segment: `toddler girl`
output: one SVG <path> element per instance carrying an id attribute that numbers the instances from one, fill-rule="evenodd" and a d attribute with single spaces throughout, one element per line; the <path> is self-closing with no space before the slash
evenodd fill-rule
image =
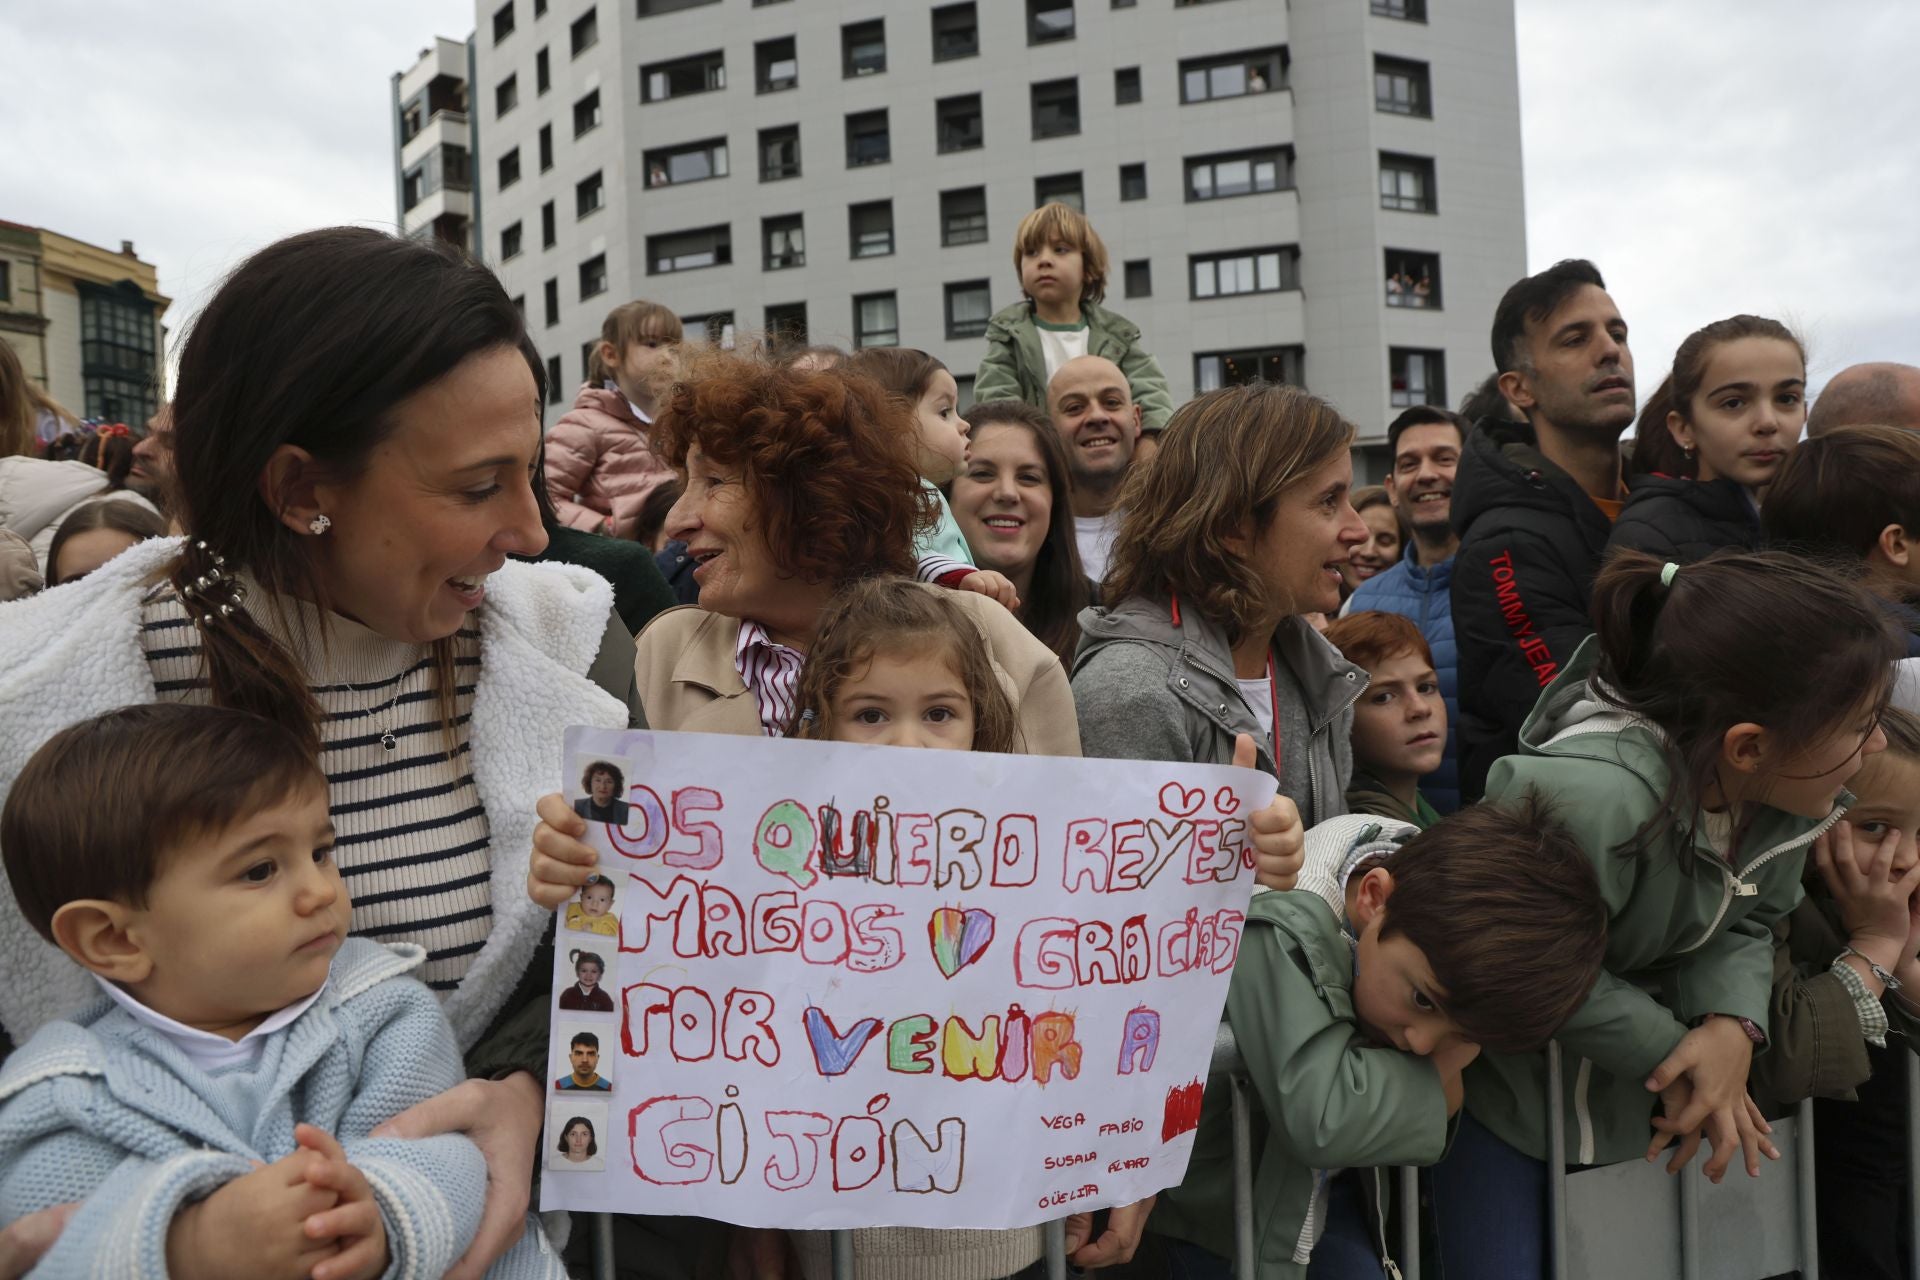
<path id="1" fill-rule="evenodd" d="M 598 953 L 585 950 L 576 950 L 568 954 L 574 965 L 577 980 L 575 986 L 567 989 L 559 996 L 558 1007 L 561 1011 L 614 1012 L 614 1005 L 609 993 L 599 985 L 605 973 L 605 961 Z M 608 920 L 614 917 L 602 916 Z"/>
<path id="2" fill-rule="evenodd" d="M 581 887 L 578 901 L 567 904 L 565 927 L 570 930 L 608 936 L 618 936 L 619 919 L 611 913 L 615 890 L 613 881 L 604 875 L 593 875 Z"/>
<path id="3" fill-rule="evenodd" d="M 547 488 L 561 521 L 567 526 L 629 539 L 634 537 L 647 497 L 675 474 L 653 451 L 649 434 L 659 399 L 674 379 L 683 328 L 675 313 L 657 302 L 633 301 L 614 308 L 603 322 L 601 337 L 589 359 L 588 376 L 571 409 L 547 434 L 543 453 Z"/>

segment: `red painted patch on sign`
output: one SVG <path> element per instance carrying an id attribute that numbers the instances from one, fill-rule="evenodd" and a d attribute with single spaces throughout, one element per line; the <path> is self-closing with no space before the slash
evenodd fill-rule
<path id="1" fill-rule="evenodd" d="M 1196 1079 L 1188 1084 L 1171 1088 L 1168 1092 L 1163 1118 L 1162 1141 L 1167 1142 L 1180 1135 L 1196 1130 L 1200 1121 L 1204 1088 L 1202 1081 Z"/>

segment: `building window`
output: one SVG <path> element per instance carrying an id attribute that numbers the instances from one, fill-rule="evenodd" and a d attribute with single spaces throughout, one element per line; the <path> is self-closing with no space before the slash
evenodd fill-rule
<path id="1" fill-rule="evenodd" d="M 984 335 L 991 312 L 989 281 L 985 280 L 962 282 L 945 286 L 946 334 L 949 339 L 976 337 Z"/>
<path id="2" fill-rule="evenodd" d="M 1279 90 L 1287 87 L 1288 57 L 1286 48 L 1282 47 L 1182 61 L 1180 65 L 1182 103 L 1193 103 Z"/>
<path id="3" fill-rule="evenodd" d="M 1084 213 L 1085 207 L 1082 174 L 1075 172 L 1040 177 L 1035 180 L 1035 208 L 1051 202 L 1059 202 Z"/>
<path id="4" fill-rule="evenodd" d="M 538 135 L 539 170 L 544 173 L 552 168 L 554 163 L 553 137 L 551 125 L 545 125 L 540 128 Z"/>
<path id="5" fill-rule="evenodd" d="M 956 390 L 956 412 L 962 414 L 970 410 L 975 402 L 975 375 L 967 374 L 955 376 Z"/>
<path id="6" fill-rule="evenodd" d="M 735 321 L 733 311 L 719 311 L 705 314 L 680 317 L 683 329 L 687 334 L 700 336 L 709 346 L 723 350 L 733 350 L 735 345 Z"/>
<path id="7" fill-rule="evenodd" d="M 805 266 L 803 216 L 797 214 L 763 218 L 763 269 L 768 271 Z"/>
<path id="8" fill-rule="evenodd" d="M 1382 209 L 1431 213 L 1437 210 L 1434 176 L 1434 162 L 1431 158 L 1382 152 L 1380 156 L 1380 196 Z"/>
<path id="9" fill-rule="evenodd" d="M 891 255 L 894 251 L 894 225 L 891 199 L 853 205 L 849 207 L 851 255 L 855 259 Z"/>
<path id="10" fill-rule="evenodd" d="M 598 43 L 597 9 L 590 9 L 570 25 L 571 56 L 576 57 Z"/>
<path id="11" fill-rule="evenodd" d="M 799 126 L 795 124 L 764 129 L 759 132 L 760 179 L 764 182 L 801 176 L 801 163 Z"/>
<path id="12" fill-rule="evenodd" d="M 886 49 L 883 18 L 842 26 L 843 79 L 881 73 L 886 70 Z"/>
<path id="13" fill-rule="evenodd" d="M 1202 353 L 1195 355 L 1195 378 L 1196 394 L 1256 381 L 1303 386 L 1304 351 L 1299 345 L 1272 348 Z"/>
<path id="14" fill-rule="evenodd" d="M 537 96 L 546 94 L 551 88 L 550 56 L 548 48 L 543 46 L 536 54 L 535 61 L 536 90 Z"/>
<path id="15" fill-rule="evenodd" d="M 594 351 L 598 343 L 598 338 L 583 343 L 580 350 L 581 362 L 581 376 L 583 381 L 592 381 L 594 366 Z"/>
<path id="16" fill-rule="evenodd" d="M 853 300 L 854 318 L 854 344 L 856 348 L 899 345 L 899 330 L 897 300 L 893 292 L 857 295 Z"/>
<path id="17" fill-rule="evenodd" d="M 890 138 L 887 109 L 848 114 L 846 118 L 846 150 L 848 168 L 890 162 Z"/>
<path id="18" fill-rule="evenodd" d="M 720 50 L 652 64 L 641 67 L 643 102 L 662 101 L 726 88 L 724 55 Z"/>
<path id="19" fill-rule="evenodd" d="M 940 198 L 943 246 L 952 246 L 983 242 L 988 239 L 987 213 L 985 187 L 978 186 L 942 192 Z"/>
<path id="20" fill-rule="evenodd" d="M 4 260 L 0 260 L 0 302 L 11 302 L 12 296 L 10 275 L 12 263 Z"/>
<path id="21" fill-rule="evenodd" d="M 1442 304 L 1439 255 L 1434 253 L 1388 249 L 1385 254 L 1385 297 L 1387 305 L 1417 309 L 1440 309 Z"/>
<path id="22" fill-rule="evenodd" d="M 493 33 L 493 42 L 497 45 L 515 31 L 515 16 L 513 3 L 507 3 L 494 12 L 492 21 Z"/>
<path id="23" fill-rule="evenodd" d="M 548 10 L 548 0 L 533 0 L 533 16 L 537 19 L 545 15 Z"/>
<path id="24" fill-rule="evenodd" d="M 1027 18 L 1028 44 L 1035 45 L 1074 38 L 1075 33 L 1075 17 L 1072 0 L 1027 0 Z"/>
<path id="25" fill-rule="evenodd" d="M 1444 367 L 1444 352 L 1440 350 L 1403 348 L 1389 348 L 1390 382 L 1390 405 L 1397 408 L 1427 405 L 1445 406 L 1447 402 Z"/>
<path id="26" fill-rule="evenodd" d="M 1374 62 L 1375 72 L 1376 106 L 1379 111 L 1421 117 L 1431 117 L 1430 71 L 1426 63 L 1376 55 Z"/>
<path id="27" fill-rule="evenodd" d="M 807 345 L 808 338 L 806 302 L 802 301 L 785 304 L 769 305 L 765 310 L 764 329 L 769 345 L 778 348 L 789 348 Z"/>
<path id="28" fill-rule="evenodd" d="M 1076 78 L 1036 83 L 1031 86 L 1032 135 L 1036 140 L 1078 134 L 1081 128 Z"/>
<path id="29" fill-rule="evenodd" d="M 1294 186 L 1292 168 L 1293 148 L 1283 146 L 1187 158 L 1186 163 L 1186 200 L 1190 202 L 1211 200 L 1290 189 Z"/>
<path id="30" fill-rule="evenodd" d="M 731 241 L 730 226 L 722 225 L 647 237 L 649 274 L 663 274 L 731 264 Z"/>
<path id="31" fill-rule="evenodd" d="M 723 137 L 648 151 L 643 155 L 648 187 L 653 188 L 728 176 L 729 171 L 727 142 Z"/>
<path id="32" fill-rule="evenodd" d="M 638 18 L 647 18 L 680 11 L 718 2 L 718 0 L 638 0 Z"/>
<path id="33" fill-rule="evenodd" d="M 576 218 L 582 218 L 597 211 L 604 206 L 604 185 L 602 173 L 598 171 L 576 184 Z"/>
<path id="34" fill-rule="evenodd" d="M 1134 8 L 1137 4 L 1137 0 L 1110 0 L 1110 8 L 1116 10 L 1121 9 Z"/>
<path id="35" fill-rule="evenodd" d="M 86 416 L 110 422 L 143 423 L 157 410 L 156 380 L 158 371 L 154 305 L 136 286 L 128 282 L 106 287 L 80 281 L 82 372 Z"/>
<path id="36" fill-rule="evenodd" d="M 1423 22 L 1427 21 L 1426 0 L 1370 0 L 1370 12 L 1376 16 L 1410 21 Z"/>
<path id="37" fill-rule="evenodd" d="M 558 324 L 560 300 L 558 277 L 546 280 L 543 287 L 544 324 L 549 327 Z"/>
<path id="38" fill-rule="evenodd" d="M 946 5 L 932 10 L 933 61 L 943 61 L 975 56 L 979 54 L 979 33 L 976 3 L 970 2 Z"/>
<path id="39" fill-rule="evenodd" d="M 1121 165 L 1119 175 L 1120 197 L 1123 202 L 1146 199 L 1148 193 L 1146 167 L 1144 163 Z"/>
<path id="40" fill-rule="evenodd" d="M 763 94 L 792 89 L 798 86 L 798 71 L 796 42 L 794 37 L 788 36 L 759 42 L 755 44 L 756 93 Z"/>
<path id="41" fill-rule="evenodd" d="M 605 253 L 597 255 L 579 265 L 579 278 L 580 296 L 583 301 L 606 291 L 608 282 Z"/>
<path id="42" fill-rule="evenodd" d="M 470 157 L 466 148 L 447 143 L 429 152 L 403 175 L 403 209 L 412 209 L 428 196 L 443 189 L 463 191 L 470 189 Z"/>
<path id="43" fill-rule="evenodd" d="M 500 256 L 502 262 L 520 256 L 522 250 L 522 223 L 517 221 L 501 231 Z"/>
<path id="44" fill-rule="evenodd" d="M 511 186 L 521 178 L 520 156 L 517 147 L 500 157 L 497 167 L 497 189 L 504 190 Z"/>
<path id="45" fill-rule="evenodd" d="M 1152 296 L 1151 265 L 1149 260 L 1132 260 L 1124 263 L 1123 271 L 1125 296 L 1129 298 L 1148 297 Z"/>
<path id="46" fill-rule="evenodd" d="M 1194 256 L 1190 257 L 1192 282 L 1191 297 L 1197 300 L 1246 294 L 1274 292 L 1298 288 L 1297 267 L 1297 249 L 1289 246 Z"/>
<path id="47" fill-rule="evenodd" d="M 517 105 L 517 75 L 509 75 L 496 86 L 496 117 L 503 116 L 511 112 Z"/>
<path id="48" fill-rule="evenodd" d="M 936 102 L 936 138 L 938 152 L 946 153 L 978 148 L 984 145 L 983 114 L 982 102 L 980 94 L 970 94 L 942 99 Z"/>
<path id="49" fill-rule="evenodd" d="M 598 127 L 601 122 L 601 111 L 600 92 L 596 89 L 578 100 L 573 107 L 573 135 L 577 138 Z"/>
<path id="50" fill-rule="evenodd" d="M 525 318 L 525 304 L 526 300 L 524 295 L 519 295 L 512 298 L 512 303 L 518 313 L 523 323 Z"/>
<path id="51" fill-rule="evenodd" d="M 1140 68 L 1136 66 L 1116 69 L 1115 73 L 1115 97 L 1116 105 L 1136 104 L 1142 101 L 1142 81 Z"/>
<path id="52" fill-rule="evenodd" d="M 556 355 L 546 359 L 546 404 L 562 404 L 564 393 L 562 383 L 563 374 L 560 357 Z"/>
<path id="53" fill-rule="evenodd" d="M 554 201 L 547 201 L 541 207 L 542 249 L 550 249 L 555 246 L 557 239 L 557 224 L 556 205 Z"/>

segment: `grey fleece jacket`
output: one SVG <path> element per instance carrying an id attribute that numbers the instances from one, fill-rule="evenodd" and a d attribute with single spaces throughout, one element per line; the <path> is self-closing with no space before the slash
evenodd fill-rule
<path id="1" fill-rule="evenodd" d="M 1072 686 L 1085 756 L 1230 764 L 1236 735 L 1247 732 L 1258 745 L 1257 767 L 1277 776 L 1281 793 L 1294 800 L 1307 827 L 1346 812 L 1344 794 L 1352 769 L 1350 738 L 1354 704 L 1370 680 L 1366 672 L 1348 662 L 1302 617 L 1282 619 L 1273 637 L 1278 710 L 1279 766 L 1276 770 L 1274 745 L 1239 692 L 1225 630 L 1193 609 L 1178 609 L 1166 598 L 1131 597 L 1110 608 L 1089 608 L 1080 615 L 1082 635 L 1072 671 Z"/>

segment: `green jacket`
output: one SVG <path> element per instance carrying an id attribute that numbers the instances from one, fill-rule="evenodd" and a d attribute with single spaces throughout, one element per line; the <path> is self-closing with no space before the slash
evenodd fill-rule
<path id="1" fill-rule="evenodd" d="M 1555 1037 L 1562 1047 L 1568 1163 L 1605 1165 L 1642 1156 L 1652 1136 L 1650 1120 L 1657 1102 L 1644 1081 L 1698 1019 L 1713 1013 L 1749 1018 L 1765 1031 L 1771 1019 L 1772 927 L 1799 902 L 1802 866 L 1815 835 L 1837 820 L 1852 799 L 1848 796 L 1820 823 L 1763 807 L 1753 819 L 1737 853 L 1738 870 L 1712 849 L 1699 815 L 1663 817 L 1644 853 L 1623 852 L 1643 825 L 1660 814 L 1669 779 L 1666 751 L 1655 728 L 1594 700 L 1587 686 L 1598 652 L 1590 637 L 1544 693 L 1519 733 L 1520 754 L 1499 759 L 1489 773 L 1486 800 L 1495 801 L 1532 790 L 1549 799 L 1591 860 L 1610 913 L 1605 966 L 1591 996 Z M 1466 1072 L 1468 1112 L 1505 1142 L 1536 1159 L 1548 1155 L 1545 1053 L 1525 1055 L 1483 1054 Z"/>
<path id="2" fill-rule="evenodd" d="M 985 334 L 988 349 L 976 372 L 973 398 L 976 403 L 1005 398 L 1019 399 L 1044 410 L 1047 406 L 1046 364 L 1030 300 L 1001 309 L 989 320 Z M 1164 374 L 1154 357 L 1142 347 L 1139 326 L 1091 301 L 1083 301 L 1081 311 L 1089 327 L 1087 354 L 1104 357 L 1118 366 L 1128 379 L 1133 400 L 1140 409 L 1145 430 L 1162 430 L 1174 409 Z"/>
<path id="3" fill-rule="evenodd" d="M 1450 1124 L 1439 1074 L 1424 1059 L 1370 1042 L 1357 1023 L 1353 1001 L 1354 957 L 1333 904 L 1340 901 L 1338 867 L 1362 836 L 1378 836 L 1383 823 L 1349 815 L 1317 825 L 1309 834 L 1303 887 L 1292 892 L 1255 891 L 1225 1005 L 1253 1091 L 1252 1138 L 1257 1276 L 1303 1278 L 1313 1245 L 1324 1226 L 1327 1178 L 1340 1169 L 1435 1163 L 1445 1152 Z M 1230 1088 L 1217 1076 L 1209 1085 L 1185 1180 L 1160 1196 L 1151 1221 L 1156 1232 L 1190 1241 L 1226 1259 L 1234 1253 Z M 1377 1181 L 1374 1203 L 1385 1203 L 1383 1171 Z M 1374 1235 L 1384 1259 L 1384 1233 L 1376 1216 Z"/>
<path id="4" fill-rule="evenodd" d="M 1364 773 L 1357 765 L 1345 793 L 1347 813 L 1380 816 L 1409 824 L 1423 831 L 1440 821 L 1440 815 L 1417 789 L 1414 806 L 1411 810 L 1376 779 Z"/>

